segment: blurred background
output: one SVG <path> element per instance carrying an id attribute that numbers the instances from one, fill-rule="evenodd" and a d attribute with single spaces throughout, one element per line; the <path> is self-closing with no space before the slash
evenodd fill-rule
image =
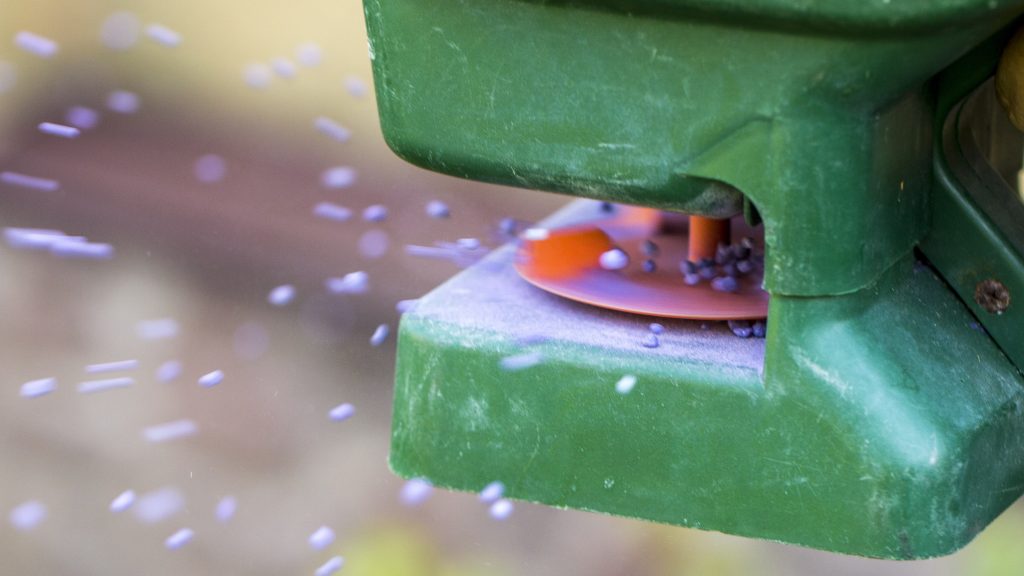
<path id="1" fill-rule="evenodd" d="M 379 324 L 397 325 L 396 301 L 418 297 L 459 270 L 453 263 L 409 257 L 403 247 L 474 236 L 492 248 L 500 241 L 496 225 L 504 216 L 534 222 L 566 202 L 557 196 L 453 180 L 409 166 L 389 153 L 379 132 L 359 0 L 203 1 L 0 0 L 0 170 L 59 180 L 61 189 L 49 192 L 0 183 L 0 227 L 56 229 L 115 247 L 112 260 L 74 260 L 0 244 L 0 512 L 0 574 L 108 575 L 311 574 L 331 556 L 342 555 L 347 575 L 437 575 L 904 574 L 1020 574 L 1024 568 L 1024 509 L 1010 509 L 965 550 L 949 558 L 913 563 L 884 562 L 833 555 L 788 546 L 521 503 L 506 521 L 492 520 L 475 495 L 437 491 L 418 507 L 401 504 L 402 482 L 387 469 L 394 337 L 375 347 L 368 341 Z M 131 387 L 89 394 L 75 392 L 88 364 L 137 358 Z M 163 443 L 146 442 L 141 432 L 148 426 L 186 418 L 197 423 L 197 435 Z M 330 294 L 323 282 L 356 271 L 368 272 L 371 290 L 363 294 Z M 60 50 L 48 59 L 16 47 L 15 36 L 24 30 L 57 41 Z M 90 124 L 85 107 L 96 112 L 95 125 L 69 140 L 38 132 L 39 122 Z M 314 217 L 312 209 L 320 201 L 344 205 L 355 213 L 347 223 Z M 19 395 L 23 382 L 56 377 L 57 390 L 36 399 Z M 111 513 L 110 501 L 129 488 L 140 496 L 134 511 Z M 295 286 L 295 299 L 282 307 L 268 303 L 269 291 L 283 283 Z M 347 140 L 322 133 L 313 126 L 318 117 L 331 118 L 351 133 Z M 338 535 L 323 551 L 310 548 L 308 536 L 325 524 Z M 154 340 L 139 332 L 158 319 L 171 319 L 176 332 Z M 165 548 L 165 538 L 184 526 L 194 530 L 194 539 L 176 551 Z M 181 377 L 163 383 L 154 371 L 169 359 L 181 362 Z M 356 415 L 343 423 L 328 419 L 328 410 L 346 401 L 356 406 Z M 388 207 L 387 220 L 367 223 L 360 213 L 374 203 Z M 224 522 L 214 512 L 223 497 L 235 498 L 238 512 Z M 355 181 L 324 184 L 324 172 L 349 167 Z M 450 206 L 450 219 L 430 218 L 424 208 L 435 199 Z M 225 381 L 210 389 L 195 385 L 198 376 L 220 369 Z M 165 33 L 158 42 L 145 33 L 155 23 L 181 36 L 178 44 Z M 116 90 L 137 95 L 127 102 L 107 101 Z M 139 513 L 143 501 L 160 513 Z"/>

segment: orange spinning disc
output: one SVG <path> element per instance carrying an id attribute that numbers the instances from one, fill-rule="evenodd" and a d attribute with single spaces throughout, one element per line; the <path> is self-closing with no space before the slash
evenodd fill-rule
<path id="1" fill-rule="evenodd" d="M 759 258 L 763 251 L 763 240 L 759 229 L 750 228 L 740 216 L 729 221 L 661 214 L 658 210 L 617 205 L 615 212 L 580 225 L 548 231 L 545 239 L 522 239 L 515 267 L 522 277 L 532 284 L 549 292 L 577 301 L 605 308 L 652 316 L 712 320 L 760 319 L 767 316 L 768 294 L 762 289 L 763 269 Z M 703 278 L 695 285 L 686 285 L 679 263 L 688 259 L 713 257 L 721 239 L 735 244 L 748 237 L 753 241 L 749 273 L 735 275 L 736 288 L 733 292 L 713 289 L 711 279 Z M 629 255 L 629 264 L 621 270 L 606 270 L 599 264 L 600 254 L 617 247 Z M 667 222 L 679 217 L 683 225 L 672 231 Z M 643 268 L 643 262 L 648 259 L 655 263 L 655 270 L 647 272 Z M 656 245 L 656 252 L 645 248 L 647 240 Z"/>

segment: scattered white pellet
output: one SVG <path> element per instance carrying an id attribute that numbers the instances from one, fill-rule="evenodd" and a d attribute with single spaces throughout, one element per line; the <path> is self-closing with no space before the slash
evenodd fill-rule
<path id="1" fill-rule="evenodd" d="M 356 98 L 363 98 L 368 92 L 366 83 L 360 78 L 353 76 L 347 76 L 344 80 L 344 84 L 347 91 L 350 95 Z"/>
<path id="2" fill-rule="evenodd" d="M 108 94 L 106 102 L 107 108 L 115 112 L 123 114 L 134 114 L 140 109 L 140 98 L 136 93 L 124 90 L 115 90 Z"/>
<path id="3" fill-rule="evenodd" d="M 201 387 L 205 387 L 207 388 L 215 386 L 221 383 L 224 378 L 224 374 L 222 370 L 214 370 L 199 377 L 197 382 Z"/>
<path id="4" fill-rule="evenodd" d="M 250 63 L 245 68 L 243 72 L 243 77 L 246 84 L 252 88 L 257 89 L 263 89 L 270 85 L 273 78 L 271 69 L 266 65 L 262 63 Z"/>
<path id="5" fill-rule="evenodd" d="M 396 303 L 396 310 L 399 314 L 403 314 L 412 311 L 419 304 L 419 299 L 404 299 L 406 300 L 401 300 Z"/>
<path id="6" fill-rule="evenodd" d="M 614 248 L 601 254 L 599 260 L 599 264 L 603 269 L 613 271 L 624 269 L 629 263 L 629 257 L 622 249 Z"/>
<path id="7" fill-rule="evenodd" d="M 14 66 L 10 63 L 6 61 L 0 60 L 0 93 L 5 93 L 11 90 L 15 86 L 17 79 L 17 74 Z"/>
<path id="8" fill-rule="evenodd" d="M 496 520 L 505 520 L 512 514 L 514 507 L 512 502 L 506 499 L 500 499 L 491 504 L 489 509 L 489 513 L 492 518 Z"/>
<path id="9" fill-rule="evenodd" d="M 321 133 L 339 142 L 347 142 L 351 137 L 351 131 L 347 129 L 337 122 L 324 116 L 319 116 L 314 121 L 314 127 Z"/>
<path id="10" fill-rule="evenodd" d="M 315 571 L 314 576 L 330 576 L 343 567 L 344 563 L 344 558 L 340 556 L 333 556 L 323 564 Z"/>
<path id="11" fill-rule="evenodd" d="M 146 29 L 146 35 L 155 42 L 168 47 L 177 47 L 181 42 L 181 37 L 179 33 L 161 24 L 151 24 Z"/>
<path id="12" fill-rule="evenodd" d="M 300 45 L 296 50 L 296 59 L 301 66 L 308 67 L 314 67 L 319 65 L 322 60 L 322 52 L 319 46 L 311 42 L 307 42 Z"/>
<path id="13" fill-rule="evenodd" d="M 130 508 L 134 503 L 136 499 L 136 495 L 134 491 L 130 490 L 126 490 L 112 500 L 109 506 L 110 511 L 116 513 L 122 512 Z"/>
<path id="14" fill-rule="evenodd" d="M 89 130 L 95 128 L 99 122 L 99 112 L 92 108 L 81 106 L 72 106 L 65 112 L 65 121 L 69 124 L 82 130 Z"/>
<path id="15" fill-rule="evenodd" d="M 390 247 L 390 237 L 385 231 L 377 229 L 371 229 L 362 234 L 359 239 L 357 244 L 358 250 L 361 256 L 367 259 L 378 259 L 386 255 Z"/>
<path id="16" fill-rule="evenodd" d="M 22 50 L 43 58 L 49 58 L 55 55 L 59 50 L 59 45 L 54 41 L 50 39 L 28 31 L 19 31 L 14 38 L 14 42 L 17 47 Z"/>
<path id="17" fill-rule="evenodd" d="M 43 178 L 10 171 L 0 172 L 0 182 L 20 187 L 37 190 L 50 192 L 58 190 L 60 186 L 58 181 L 51 179 Z"/>
<path id="18" fill-rule="evenodd" d="M 131 509 L 133 516 L 142 523 L 151 524 L 161 522 L 173 516 L 182 510 L 185 505 L 185 498 L 178 489 L 171 487 L 166 487 L 138 495 Z"/>
<path id="19" fill-rule="evenodd" d="M 450 217 L 450 210 L 447 204 L 438 200 L 432 200 L 427 203 L 425 207 L 425 211 L 428 216 L 435 219 L 445 219 Z"/>
<path id="20" fill-rule="evenodd" d="M 342 293 L 351 294 L 363 294 L 369 290 L 369 277 L 367 273 L 363 271 L 355 271 L 347 274 L 340 278 L 329 278 L 325 283 L 329 292 L 338 294 Z"/>
<path id="21" fill-rule="evenodd" d="M 140 29 L 140 21 L 132 12 L 118 11 L 109 15 L 101 25 L 100 36 L 102 43 L 109 48 L 116 50 L 128 50 L 137 43 Z"/>
<path id="22" fill-rule="evenodd" d="M 316 550 L 322 550 L 335 541 L 335 533 L 329 526 L 321 526 L 309 536 L 308 540 L 310 547 Z"/>
<path id="23" fill-rule="evenodd" d="M 347 188 L 351 186 L 355 183 L 357 176 L 356 169 L 346 166 L 337 166 L 326 169 L 321 175 L 321 183 L 325 188 L 334 189 Z"/>
<path id="24" fill-rule="evenodd" d="M 111 259 L 114 254 L 114 249 L 112 245 L 105 243 L 84 242 L 73 239 L 66 241 L 58 241 L 51 245 L 49 249 L 50 253 L 56 256 L 66 258 L 101 260 Z"/>
<path id="25" fill-rule="evenodd" d="M 136 325 L 136 333 L 139 338 L 146 340 L 158 340 L 172 338 L 178 334 L 179 328 L 177 321 L 172 318 L 159 318 L 139 321 Z"/>
<path id="26" fill-rule="evenodd" d="M 289 59 L 282 57 L 278 57 L 271 60 L 270 65 L 271 70 L 278 76 L 285 79 L 289 79 L 294 78 L 297 72 L 295 64 Z"/>
<path id="27" fill-rule="evenodd" d="M 214 183 L 222 181 L 225 177 L 227 172 L 227 166 L 224 158 L 216 154 L 207 154 L 198 158 L 195 162 L 193 168 L 193 172 L 197 180 L 203 183 Z"/>
<path id="28" fill-rule="evenodd" d="M 618 393 L 625 395 L 632 391 L 637 381 L 636 376 L 628 374 L 621 377 L 619 381 L 616 384 L 615 388 Z"/>
<path id="29" fill-rule="evenodd" d="M 650 332 L 657 335 L 661 335 L 664 331 L 664 326 L 659 323 L 650 323 L 649 328 Z"/>
<path id="30" fill-rule="evenodd" d="M 659 338 L 653 333 L 648 333 L 641 342 L 644 347 L 649 348 L 656 348 L 660 346 Z"/>
<path id="31" fill-rule="evenodd" d="M 268 294 L 267 299 L 270 304 L 274 306 L 285 306 L 293 301 L 296 293 L 295 287 L 293 285 L 285 284 L 273 288 Z"/>
<path id="32" fill-rule="evenodd" d="M 352 417 L 356 411 L 355 407 L 349 403 L 343 403 L 331 409 L 328 414 L 329 418 L 333 421 L 338 421 L 336 422 L 344 421 Z"/>
<path id="33" fill-rule="evenodd" d="M 189 542 L 194 537 L 194 531 L 188 528 L 181 528 L 166 539 L 164 544 L 167 549 L 174 550 L 180 548 Z"/>
<path id="34" fill-rule="evenodd" d="M 129 377 L 120 377 L 114 378 L 85 381 L 79 383 L 77 389 L 79 393 L 87 394 L 127 387 L 134 384 L 134 379 Z"/>
<path id="35" fill-rule="evenodd" d="M 461 238 L 456 241 L 456 247 L 463 250 L 467 250 L 471 251 L 479 249 L 481 247 L 481 243 L 478 239 L 474 238 Z"/>
<path id="36" fill-rule="evenodd" d="M 28 381 L 21 385 L 20 390 L 20 397 L 33 398 L 43 396 L 51 393 L 56 389 L 57 383 L 56 378 L 50 377 Z"/>
<path id="37" fill-rule="evenodd" d="M 80 130 L 72 126 L 68 126 L 49 122 L 42 122 L 37 127 L 40 132 L 47 134 L 69 139 L 78 137 L 80 134 Z"/>
<path id="38" fill-rule="evenodd" d="M 388 213 L 387 207 L 379 204 L 375 204 L 364 209 L 362 216 L 365 221 L 372 222 L 381 222 L 387 219 Z"/>
<path id="39" fill-rule="evenodd" d="M 423 478 L 413 478 L 405 483 L 402 488 L 400 494 L 401 501 L 406 505 L 411 506 L 415 506 L 424 502 L 429 498 L 433 491 L 433 486 L 429 481 Z"/>
<path id="40" fill-rule="evenodd" d="M 38 501 L 34 500 L 29 500 L 13 508 L 9 514 L 9 521 L 14 528 L 21 531 L 28 531 L 35 528 L 44 521 L 47 515 L 47 510 L 45 505 Z"/>
<path id="41" fill-rule="evenodd" d="M 346 207 L 330 202 L 320 202 L 314 206 L 313 211 L 314 216 L 338 222 L 344 222 L 350 220 L 352 216 L 352 210 Z"/>
<path id="42" fill-rule="evenodd" d="M 385 342 L 390 333 L 390 327 L 386 324 L 380 324 L 373 333 L 370 339 L 370 344 L 375 347 L 379 346 Z"/>
<path id="43" fill-rule="evenodd" d="M 549 230 L 542 228 L 529 228 L 523 231 L 522 236 L 523 239 L 531 241 L 539 241 L 546 240 L 549 236 Z"/>
<path id="44" fill-rule="evenodd" d="M 182 371 L 182 365 L 180 361 L 174 360 L 169 360 L 162 363 L 155 371 L 155 376 L 158 381 L 162 383 L 166 383 L 174 380 L 178 378 Z"/>
<path id="45" fill-rule="evenodd" d="M 85 372 L 89 374 L 107 373 L 110 372 L 132 370 L 137 369 L 139 365 L 139 361 L 134 359 L 125 360 L 101 363 L 92 364 L 85 366 Z"/>
<path id="46" fill-rule="evenodd" d="M 484 503 L 491 504 L 504 496 L 505 488 L 503 483 L 499 481 L 495 481 L 490 483 L 481 490 L 478 496 L 479 500 Z"/>
<path id="47" fill-rule="evenodd" d="M 219 522 L 227 522 L 233 517 L 237 509 L 237 501 L 235 497 L 229 495 L 224 497 L 219 500 L 215 508 L 215 516 Z"/>
<path id="48" fill-rule="evenodd" d="M 10 247 L 15 248 L 31 250 L 40 249 L 48 249 L 54 244 L 62 241 L 66 241 L 69 237 L 61 231 L 45 229 L 19 228 L 9 228 L 4 229 L 5 240 Z M 84 237 L 80 239 L 84 242 Z"/>
<path id="49" fill-rule="evenodd" d="M 505 357 L 500 360 L 500 368 L 506 371 L 518 371 L 532 367 L 540 363 L 543 358 L 542 354 L 538 352 L 528 352 L 520 354 Z"/>
<path id="50" fill-rule="evenodd" d="M 187 437 L 195 435 L 198 431 L 198 426 L 194 421 L 186 419 L 182 419 L 157 425 L 146 427 L 143 431 L 143 437 L 148 441 L 154 443 L 159 443 Z"/>

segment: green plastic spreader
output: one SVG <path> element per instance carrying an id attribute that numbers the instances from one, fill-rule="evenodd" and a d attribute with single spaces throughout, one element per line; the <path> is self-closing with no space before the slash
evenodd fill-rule
<path id="1" fill-rule="evenodd" d="M 710 216 L 732 215 L 746 203 L 765 225 L 765 287 L 771 294 L 767 340 L 737 339 L 723 327 L 669 320 L 659 349 L 639 345 L 650 319 L 574 304 L 530 287 L 511 270 L 512 248 L 506 247 L 428 295 L 401 321 L 390 466 L 402 476 L 423 476 L 440 486 L 473 491 L 499 479 L 513 498 L 762 538 L 858 555 L 911 559 L 947 554 L 966 544 L 1024 491 L 1024 344 L 1018 298 L 1024 302 L 1020 202 L 1007 202 L 972 154 L 971 102 L 988 84 L 1023 0 L 364 0 L 385 139 L 399 156 L 430 169 L 467 178 Z M 546 222 L 550 227 L 589 216 L 599 204 L 583 200 Z M 544 360 L 526 370 L 501 370 L 501 360 L 527 351 Z M 616 394 L 615 383 L 626 373 L 638 377 L 632 394 Z M 916 262 L 918 247 L 934 267 Z"/>

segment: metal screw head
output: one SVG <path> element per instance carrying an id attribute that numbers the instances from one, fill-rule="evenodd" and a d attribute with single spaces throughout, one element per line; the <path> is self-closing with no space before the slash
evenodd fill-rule
<path id="1" fill-rule="evenodd" d="M 1002 314 L 1010 305 L 1011 301 L 1010 294 L 1006 286 L 999 281 L 994 279 L 988 279 L 977 283 L 974 296 L 975 302 L 989 313 L 998 314 Z"/>

